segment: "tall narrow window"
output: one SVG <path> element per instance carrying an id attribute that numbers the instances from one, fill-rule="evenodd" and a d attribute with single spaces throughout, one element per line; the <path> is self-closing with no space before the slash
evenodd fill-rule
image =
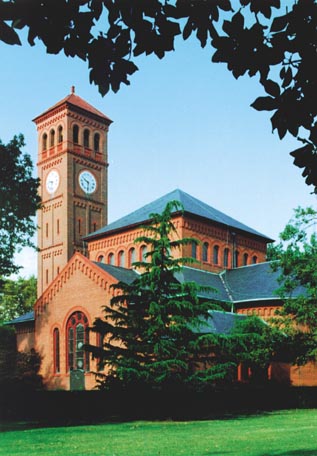
<path id="1" fill-rule="evenodd" d="M 54 373 L 59 373 L 60 371 L 60 340 L 59 329 L 57 328 L 55 328 L 53 332 L 53 346 L 54 366 Z"/>
<path id="2" fill-rule="evenodd" d="M 60 221 L 58 218 L 56 222 L 56 228 L 58 236 L 60 233 Z"/>
<path id="3" fill-rule="evenodd" d="M 84 350 L 84 345 L 89 343 L 88 323 L 88 319 L 83 313 L 78 311 L 72 314 L 67 323 L 66 333 L 67 335 L 67 369 L 68 371 L 76 369 L 87 371 L 89 370 L 89 353 Z"/>
<path id="4" fill-rule="evenodd" d="M 118 255 L 118 266 L 123 267 L 125 266 L 125 258 L 124 251 L 120 251 Z"/>
<path id="5" fill-rule="evenodd" d="M 100 137 L 99 133 L 95 133 L 94 138 L 94 150 L 95 152 L 99 152 L 100 150 Z"/>
<path id="6" fill-rule="evenodd" d="M 47 149 L 47 135 L 45 132 L 42 138 L 42 151 L 48 150 Z"/>
<path id="7" fill-rule="evenodd" d="M 224 249 L 223 261 L 223 265 L 224 267 L 228 267 L 229 265 L 229 249 L 227 248 Z"/>
<path id="8" fill-rule="evenodd" d="M 97 230 L 97 223 L 95 222 L 93 222 L 92 226 L 92 230 L 93 232 Z"/>
<path id="9" fill-rule="evenodd" d="M 73 143 L 78 144 L 79 142 L 79 129 L 78 125 L 74 125 L 73 128 Z"/>
<path id="10" fill-rule="evenodd" d="M 46 223 L 45 226 L 45 233 L 47 239 L 48 237 L 48 230 L 49 232 L 48 227 L 48 223 Z"/>
<path id="11" fill-rule="evenodd" d="M 97 260 L 98 262 L 102 263 L 106 262 L 105 261 L 104 255 L 99 255 L 98 259 Z"/>
<path id="12" fill-rule="evenodd" d="M 147 247 L 148 246 L 144 245 L 142 247 L 141 245 L 140 254 L 140 258 L 141 256 L 140 260 L 144 262 L 148 261 L 147 260 Z"/>
<path id="13" fill-rule="evenodd" d="M 58 143 L 64 142 L 63 141 L 63 128 L 64 127 L 60 126 L 58 128 Z"/>
<path id="14" fill-rule="evenodd" d="M 89 148 L 90 138 L 90 133 L 88 129 L 85 129 L 84 131 L 83 138 L 84 146 L 85 148 Z"/>
<path id="15" fill-rule="evenodd" d="M 255 254 L 252 258 L 252 263 L 255 264 L 257 263 L 257 259 L 258 260 L 256 255 Z"/>
<path id="16" fill-rule="evenodd" d="M 238 267 L 239 265 L 239 252 L 236 250 L 235 249 L 234 256 L 234 263 L 233 267 Z"/>
<path id="17" fill-rule="evenodd" d="M 213 263 L 215 264 L 219 264 L 219 246 L 217 245 L 216 244 L 213 248 Z"/>
<path id="18" fill-rule="evenodd" d="M 47 268 L 45 271 L 46 280 L 46 284 L 48 284 L 49 278 L 49 273 Z"/>
<path id="19" fill-rule="evenodd" d="M 244 253 L 243 258 L 243 264 L 245 267 L 248 263 L 248 254 L 246 253 Z"/>
<path id="20" fill-rule="evenodd" d="M 53 128 L 50 132 L 50 147 L 53 147 L 55 144 L 55 131 Z"/>
<path id="21" fill-rule="evenodd" d="M 113 253 L 109 253 L 108 258 L 108 264 L 113 265 L 114 265 L 114 255 Z"/>
<path id="22" fill-rule="evenodd" d="M 208 242 L 206 242 L 203 244 L 202 255 L 202 261 L 207 262 L 208 260 L 208 254 L 209 246 Z"/>
<path id="23" fill-rule="evenodd" d="M 129 255 L 128 260 L 129 267 L 132 267 L 134 262 L 136 261 L 136 252 L 135 248 L 131 248 L 129 251 Z"/>
<path id="24" fill-rule="evenodd" d="M 78 234 L 82 234 L 81 233 L 82 228 L 81 219 L 78 219 Z"/>
<path id="25" fill-rule="evenodd" d="M 191 247 L 191 254 L 192 258 L 196 259 L 197 257 L 197 243 L 193 241 L 192 240 Z"/>

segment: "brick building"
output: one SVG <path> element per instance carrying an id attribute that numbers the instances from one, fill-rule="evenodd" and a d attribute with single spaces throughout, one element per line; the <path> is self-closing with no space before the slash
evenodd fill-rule
<path id="1" fill-rule="evenodd" d="M 182 203 L 184 212 L 176 211 L 172 215 L 178 238 L 192 236 L 201 242 L 185 247 L 180 256 L 193 256 L 199 262 L 195 265 L 184 268 L 178 280 L 195 280 L 198 284 L 212 286 L 216 291 L 204 297 L 229 303 L 232 312 L 243 314 L 255 313 L 264 318 L 269 318 L 280 303 L 275 293 L 277 286 L 277 273 L 273 273 L 266 259 L 266 247 L 272 240 L 262 234 L 178 189 L 107 225 L 108 198 L 107 193 L 107 173 L 108 165 L 107 136 L 111 120 L 79 97 L 72 88 L 71 94 L 34 119 L 38 133 L 38 173 L 41 180 L 40 193 L 43 205 L 38 217 L 39 232 L 38 239 L 38 298 L 32 312 L 12 321 L 16 328 L 18 349 L 25 352 L 33 348 L 42 356 L 41 372 L 49 389 L 68 389 L 76 384 L 75 373 L 81 373 L 82 388 L 92 389 L 95 385 L 95 379 L 91 371 L 96 370 L 96 364 L 82 348 L 84 343 L 101 344 L 97 334 L 85 331 L 97 317 L 103 317 L 102 306 L 111 299 L 112 293 L 111 285 L 120 280 L 129 283 L 138 275 L 133 268 L 133 262 L 143 259 L 147 246 L 135 244 L 134 240 L 142 234 L 142 226 L 149 221 L 149 214 L 162 211 L 168 201 L 176 200 Z M 315 366 L 299 367 L 273 366 L 272 373 L 291 381 L 294 385 L 317 384 Z M 222 331 L 233 322 L 233 313 L 214 314 L 210 331 Z"/>

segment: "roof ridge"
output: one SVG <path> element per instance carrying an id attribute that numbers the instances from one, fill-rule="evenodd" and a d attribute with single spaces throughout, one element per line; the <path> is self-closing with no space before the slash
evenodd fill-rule
<path id="1" fill-rule="evenodd" d="M 216 209 L 208 204 L 196 198 L 180 189 L 176 189 L 146 204 L 124 216 L 116 220 L 94 232 L 87 235 L 84 239 L 88 240 L 113 231 L 125 229 L 130 226 L 140 225 L 149 221 L 150 219 L 150 214 L 163 210 L 167 203 L 173 200 L 178 199 L 182 203 L 185 213 L 206 219 L 233 229 L 251 234 L 251 235 L 263 238 L 266 242 L 270 242 L 273 240 L 254 229 Z M 173 210 L 171 214 L 176 214 L 178 210 Z"/>
<path id="2" fill-rule="evenodd" d="M 83 110 L 99 117 L 105 120 L 112 124 L 112 120 L 96 108 L 79 96 L 72 92 L 61 100 L 59 101 L 39 115 L 32 120 L 35 122 L 40 118 L 44 116 L 53 110 L 56 109 L 64 104 L 79 108 Z"/>
<path id="3" fill-rule="evenodd" d="M 194 271 L 198 271 L 204 273 L 212 275 L 218 276 L 224 271 L 219 272 L 219 273 L 211 271 L 195 268 L 191 266 L 183 266 L 183 268 L 186 268 Z"/>

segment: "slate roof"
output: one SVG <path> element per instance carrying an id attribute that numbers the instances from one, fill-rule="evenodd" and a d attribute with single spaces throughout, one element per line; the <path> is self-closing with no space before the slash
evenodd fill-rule
<path id="1" fill-rule="evenodd" d="M 279 286 L 278 279 L 280 272 L 272 270 L 270 261 L 246 266 L 226 271 L 222 274 L 222 278 L 232 301 L 236 302 L 251 301 L 263 299 L 277 299 L 276 290 Z"/>
<path id="2" fill-rule="evenodd" d="M 246 266 L 226 271 L 220 274 L 232 302 L 236 303 L 249 301 L 268 300 L 279 300 L 280 298 L 275 291 L 281 286 L 278 280 L 280 274 L 280 270 L 274 271 L 271 267 L 271 262 L 265 262 Z M 299 287 L 293 292 L 293 296 L 304 293 L 304 287 Z"/>
<path id="3" fill-rule="evenodd" d="M 108 123 L 112 123 L 112 120 L 105 115 L 100 111 L 95 108 L 87 102 L 73 92 L 67 96 L 45 111 L 34 119 L 35 123 L 41 117 L 64 104 L 83 110 L 101 118 Z"/>
<path id="4" fill-rule="evenodd" d="M 27 313 L 12 320 L 8 322 L 5 322 L 5 324 L 20 324 L 34 321 L 34 311 L 31 311 Z"/>
<path id="5" fill-rule="evenodd" d="M 211 289 L 202 290 L 198 293 L 200 297 L 206 299 L 212 299 L 216 301 L 225 302 L 232 304 L 238 304 L 243 302 L 266 301 L 278 300 L 280 299 L 276 293 L 279 283 L 278 284 L 279 271 L 274 272 L 271 268 L 271 263 L 267 262 L 247 266 L 225 271 L 219 274 L 214 273 L 189 267 L 184 267 L 181 272 L 176 274 L 176 278 L 181 282 L 188 281 L 192 281 L 203 287 L 211 287 Z M 117 280 L 130 284 L 138 277 L 138 273 L 134 270 L 119 267 L 102 263 L 95 262 L 93 263 L 111 275 Z M 7 323 L 9 324 L 19 324 L 34 320 L 34 313 L 30 312 Z M 216 314 L 214 322 L 216 330 L 221 324 L 221 315 Z M 304 288 L 298 288 L 293 295 L 303 293 Z M 225 317 L 229 319 L 232 317 Z"/>
<path id="6" fill-rule="evenodd" d="M 207 333 L 220 334 L 227 335 L 231 333 L 237 323 L 238 322 L 248 317 L 247 315 L 238 314 L 221 311 L 212 310 L 208 313 L 210 313 L 210 318 L 206 322 L 205 326 L 200 326 L 200 333 Z"/>
<path id="7" fill-rule="evenodd" d="M 200 287 L 208 287 L 209 289 L 199 291 L 199 297 L 207 299 L 212 299 L 217 300 L 223 302 L 229 301 L 229 297 L 219 274 L 214 273 L 193 268 L 189 267 L 184 267 L 181 272 L 177 273 L 175 276 L 181 283 L 186 282 L 193 282 L 197 283 Z"/>
<path id="8" fill-rule="evenodd" d="M 96 265 L 108 273 L 112 276 L 119 281 L 129 284 L 133 282 L 138 276 L 138 274 L 135 270 L 111 265 L 98 262 L 94 262 Z"/>
<path id="9" fill-rule="evenodd" d="M 121 230 L 134 225 L 139 225 L 148 221 L 151 213 L 161 213 L 165 208 L 167 203 L 174 200 L 178 201 L 183 205 L 185 214 L 189 214 L 203 218 L 237 230 L 246 232 L 261 238 L 267 242 L 272 242 L 272 239 L 240 222 L 230 217 L 214 208 L 179 189 L 173 191 L 146 205 L 127 215 L 119 219 L 88 235 L 84 239 L 89 240 L 96 237 L 97 238 L 113 231 Z M 175 213 L 180 211 L 174 211 Z"/>

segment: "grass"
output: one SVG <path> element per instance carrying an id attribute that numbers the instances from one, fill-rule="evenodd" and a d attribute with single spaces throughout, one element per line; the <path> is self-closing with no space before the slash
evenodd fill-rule
<path id="1" fill-rule="evenodd" d="M 22 425 L 14 425 L 15 431 L 7 425 L 2 427 L 0 437 L 0 455 L 13 456 L 31 456 L 36 455 L 47 456 L 89 456 L 93 455 L 104 456 L 240 456 L 308 456 L 317 455 L 317 410 L 295 410 L 269 413 L 258 415 L 220 420 L 180 422 L 165 421 L 161 422 L 134 422 L 62 427 L 52 427 L 27 429 Z"/>

